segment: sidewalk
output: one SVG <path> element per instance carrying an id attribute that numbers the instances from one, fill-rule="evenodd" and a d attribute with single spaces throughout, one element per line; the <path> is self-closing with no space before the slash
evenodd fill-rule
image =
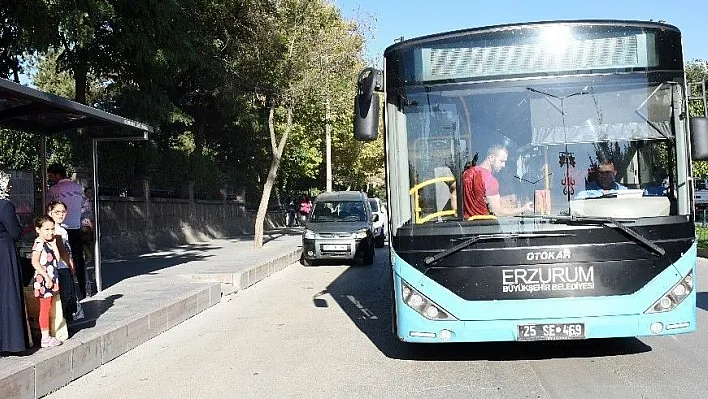
<path id="1" fill-rule="evenodd" d="M 167 251 L 162 251 L 121 260 L 103 260 L 102 271 L 104 291 L 82 301 L 86 318 L 70 326 L 71 338 L 58 348 L 34 348 L 23 355 L 0 358 L 0 398 L 30 398 L 41 397 L 54 391 L 221 301 L 222 296 L 244 289 L 299 260 L 301 251 L 301 231 L 295 228 L 269 231 L 264 235 L 264 247 L 259 250 L 253 249 L 253 236 L 216 240 L 207 243 L 186 245 Z"/>

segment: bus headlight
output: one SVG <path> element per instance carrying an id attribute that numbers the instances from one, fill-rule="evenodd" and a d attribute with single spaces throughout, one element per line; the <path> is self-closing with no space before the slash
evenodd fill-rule
<path id="1" fill-rule="evenodd" d="M 438 305 L 408 285 L 406 282 L 402 281 L 402 298 L 404 303 L 424 317 L 431 320 L 454 320 L 455 318 L 447 313 Z"/>
<path id="2" fill-rule="evenodd" d="M 304 238 L 307 239 L 315 239 L 315 235 L 314 231 L 307 229 L 306 229 L 304 233 Z"/>
<path id="3" fill-rule="evenodd" d="M 648 309 L 643 313 L 655 313 L 664 312 L 672 310 L 682 302 L 693 290 L 693 283 L 692 270 L 687 275 L 660 298 Z"/>

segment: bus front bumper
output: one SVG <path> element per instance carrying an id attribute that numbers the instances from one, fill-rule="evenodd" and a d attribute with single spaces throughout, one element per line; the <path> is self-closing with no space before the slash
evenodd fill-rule
<path id="1" fill-rule="evenodd" d="M 441 320 L 433 321 L 425 318 L 401 302 L 397 302 L 397 334 L 399 339 L 406 342 L 427 343 L 504 341 L 544 341 L 555 340 L 655 336 L 679 334 L 692 332 L 696 330 L 695 291 L 672 311 L 649 314 L 621 315 L 544 319 L 494 320 L 476 321 Z M 572 330 L 578 325 L 582 325 L 582 336 L 562 334 L 547 334 L 549 330 L 566 329 L 568 325 Z M 529 333 L 532 329 L 523 326 L 534 326 L 535 335 Z M 526 337 L 522 336 L 525 329 Z"/>

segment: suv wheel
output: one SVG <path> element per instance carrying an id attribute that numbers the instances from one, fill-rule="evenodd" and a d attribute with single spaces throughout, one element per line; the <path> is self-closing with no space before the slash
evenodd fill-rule
<path id="1" fill-rule="evenodd" d="M 383 233 L 382 234 L 376 237 L 375 240 L 375 244 L 376 248 L 380 248 L 384 247 L 385 243 L 385 237 Z"/>

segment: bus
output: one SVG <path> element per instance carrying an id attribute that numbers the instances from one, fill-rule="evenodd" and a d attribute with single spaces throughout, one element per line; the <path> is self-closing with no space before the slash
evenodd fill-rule
<path id="1" fill-rule="evenodd" d="M 354 120 L 354 138 L 363 141 L 376 140 L 382 111 L 389 217 L 393 333 L 402 341 L 418 343 L 561 340 L 668 335 L 693 332 L 696 328 L 696 270 L 697 254 L 691 161 L 708 159 L 708 119 L 688 117 L 686 87 L 680 30 L 663 22 L 587 20 L 511 24 L 447 32 L 398 42 L 385 49 L 383 69 L 365 68 L 358 77 Z M 483 201 L 493 212 L 470 215 L 466 200 L 480 195 L 465 177 L 469 169 L 484 177 Z M 613 187 L 597 189 L 603 174 L 611 173 Z M 491 180 L 478 168 L 486 168 Z"/>

